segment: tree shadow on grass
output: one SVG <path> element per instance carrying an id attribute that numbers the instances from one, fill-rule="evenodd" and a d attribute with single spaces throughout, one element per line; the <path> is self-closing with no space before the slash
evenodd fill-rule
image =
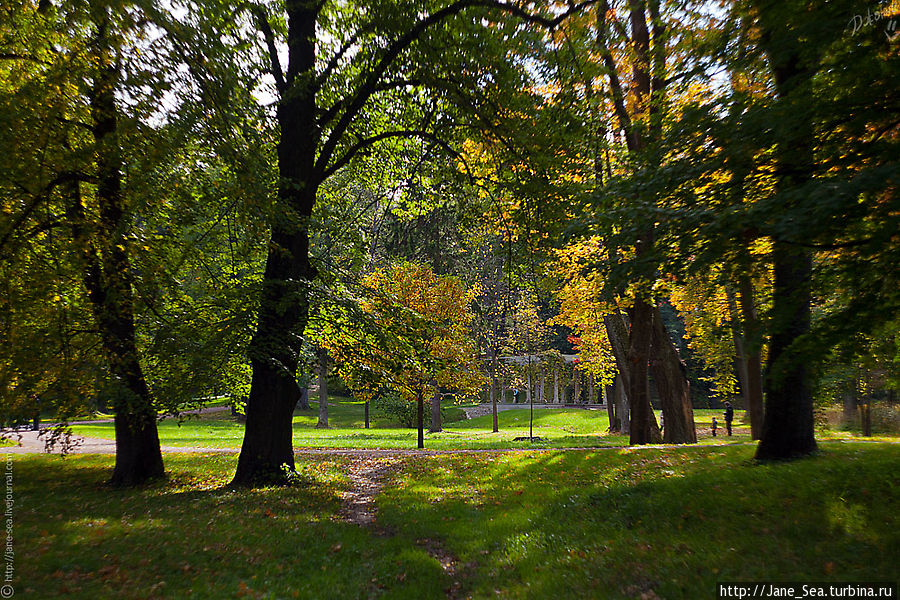
<path id="1" fill-rule="evenodd" d="M 340 507 L 339 486 L 328 476 L 316 484 L 298 487 L 233 490 L 224 487 L 235 463 L 233 457 L 210 456 L 175 457 L 167 461 L 171 478 L 134 489 L 113 489 L 105 486 L 114 457 L 82 456 L 61 460 L 48 457 L 28 457 L 16 466 L 16 503 L 23 508 L 16 515 L 17 560 L 16 589 L 32 593 L 36 597 L 185 597 L 246 597 L 354 598 L 391 592 L 399 597 L 443 598 L 443 589 L 449 584 L 439 565 L 408 540 L 381 536 L 336 519 Z"/>
<path id="2" fill-rule="evenodd" d="M 492 595 L 494 589 L 514 597 L 692 598 L 715 595 L 715 582 L 767 580 L 890 580 L 895 572 L 894 558 L 900 549 L 895 509 L 899 488 L 891 481 L 900 464 L 900 456 L 887 447 L 860 457 L 851 452 L 827 450 L 823 458 L 760 466 L 750 460 L 752 447 L 703 447 L 555 453 L 487 457 L 453 463 L 445 457 L 422 458 L 406 485 L 391 491 L 383 501 L 385 521 L 409 535 L 440 538 L 463 560 L 478 564 L 471 591 L 477 596 Z"/>

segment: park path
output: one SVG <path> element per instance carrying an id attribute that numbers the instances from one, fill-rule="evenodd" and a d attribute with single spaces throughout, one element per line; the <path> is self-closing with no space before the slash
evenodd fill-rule
<path id="1" fill-rule="evenodd" d="M 377 525 L 377 509 L 375 498 L 382 490 L 401 470 L 407 456 L 433 454 L 419 451 L 414 454 L 407 452 L 401 457 L 394 451 L 361 454 L 357 451 L 348 451 L 340 453 L 350 457 L 346 470 L 350 481 L 349 489 L 341 493 L 342 505 L 338 518 L 342 521 L 372 530 L 376 535 L 385 536 L 395 535 L 390 531 Z M 439 541 L 431 538 L 416 539 L 416 544 L 438 562 L 441 568 L 450 580 L 450 585 L 444 590 L 447 598 L 453 600 L 461 597 L 464 579 L 469 576 L 472 566 L 464 564 Z"/>

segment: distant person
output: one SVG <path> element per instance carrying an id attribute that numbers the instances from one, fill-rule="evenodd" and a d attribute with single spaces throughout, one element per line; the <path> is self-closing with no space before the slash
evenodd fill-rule
<path id="1" fill-rule="evenodd" d="M 725 408 L 724 417 L 727 433 L 728 436 L 732 436 L 732 423 L 734 415 L 734 411 L 732 406 L 730 402 L 726 401 L 724 403 Z"/>
<path id="2" fill-rule="evenodd" d="M 659 426 L 661 434 L 664 430 L 664 414 L 660 412 Z"/>
<path id="3" fill-rule="evenodd" d="M 514 389 L 513 391 L 513 395 L 514 403 L 517 404 L 518 402 L 519 391 L 518 389 Z"/>
<path id="4" fill-rule="evenodd" d="M 712 435 L 713 437 L 717 437 L 717 429 L 718 425 L 717 420 L 714 416 L 712 419 L 712 429 L 711 427 Z"/>

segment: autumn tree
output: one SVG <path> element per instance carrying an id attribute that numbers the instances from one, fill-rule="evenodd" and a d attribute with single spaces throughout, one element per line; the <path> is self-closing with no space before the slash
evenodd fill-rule
<path id="1" fill-rule="evenodd" d="M 361 283 L 360 309 L 366 317 L 324 338 L 323 343 L 330 348 L 339 362 L 341 373 L 348 377 L 350 387 L 369 399 L 386 387 L 395 389 L 417 407 L 418 448 L 424 447 L 424 397 L 429 391 L 433 392 L 436 421 L 440 421 L 440 388 L 446 388 L 461 393 L 471 393 L 484 384 L 477 360 L 477 347 L 471 335 L 470 327 L 472 319 L 471 306 L 476 291 L 465 287 L 459 279 L 449 276 L 436 276 L 429 266 L 401 261 L 393 266 L 378 270 L 366 276 Z M 357 326 L 362 324 L 369 330 L 359 331 Z"/>

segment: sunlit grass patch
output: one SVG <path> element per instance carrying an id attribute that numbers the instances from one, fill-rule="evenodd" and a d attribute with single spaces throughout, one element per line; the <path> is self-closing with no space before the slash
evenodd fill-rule
<path id="1" fill-rule="evenodd" d="M 819 456 L 784 464 L 758 465 L 752 460 L 753 446 L 663 448 L 429 457 L 419 459 L 405 474 L 399 487 L 389 490 L 381 500 L 383 521 L 410 535 L 441 538 L 464 560 L 479 564 L 470 586 L 474 597 L 489 597 L 499 588 L 501 597 L 697 598 L 714 595 L 716 581 L 777 580 L 839 581 L 888 580 L 895 576 L 895 558 L 900 550 L 897 517 L 899 450 L 892 445 L 849 445 L 825 443 Z"/>

